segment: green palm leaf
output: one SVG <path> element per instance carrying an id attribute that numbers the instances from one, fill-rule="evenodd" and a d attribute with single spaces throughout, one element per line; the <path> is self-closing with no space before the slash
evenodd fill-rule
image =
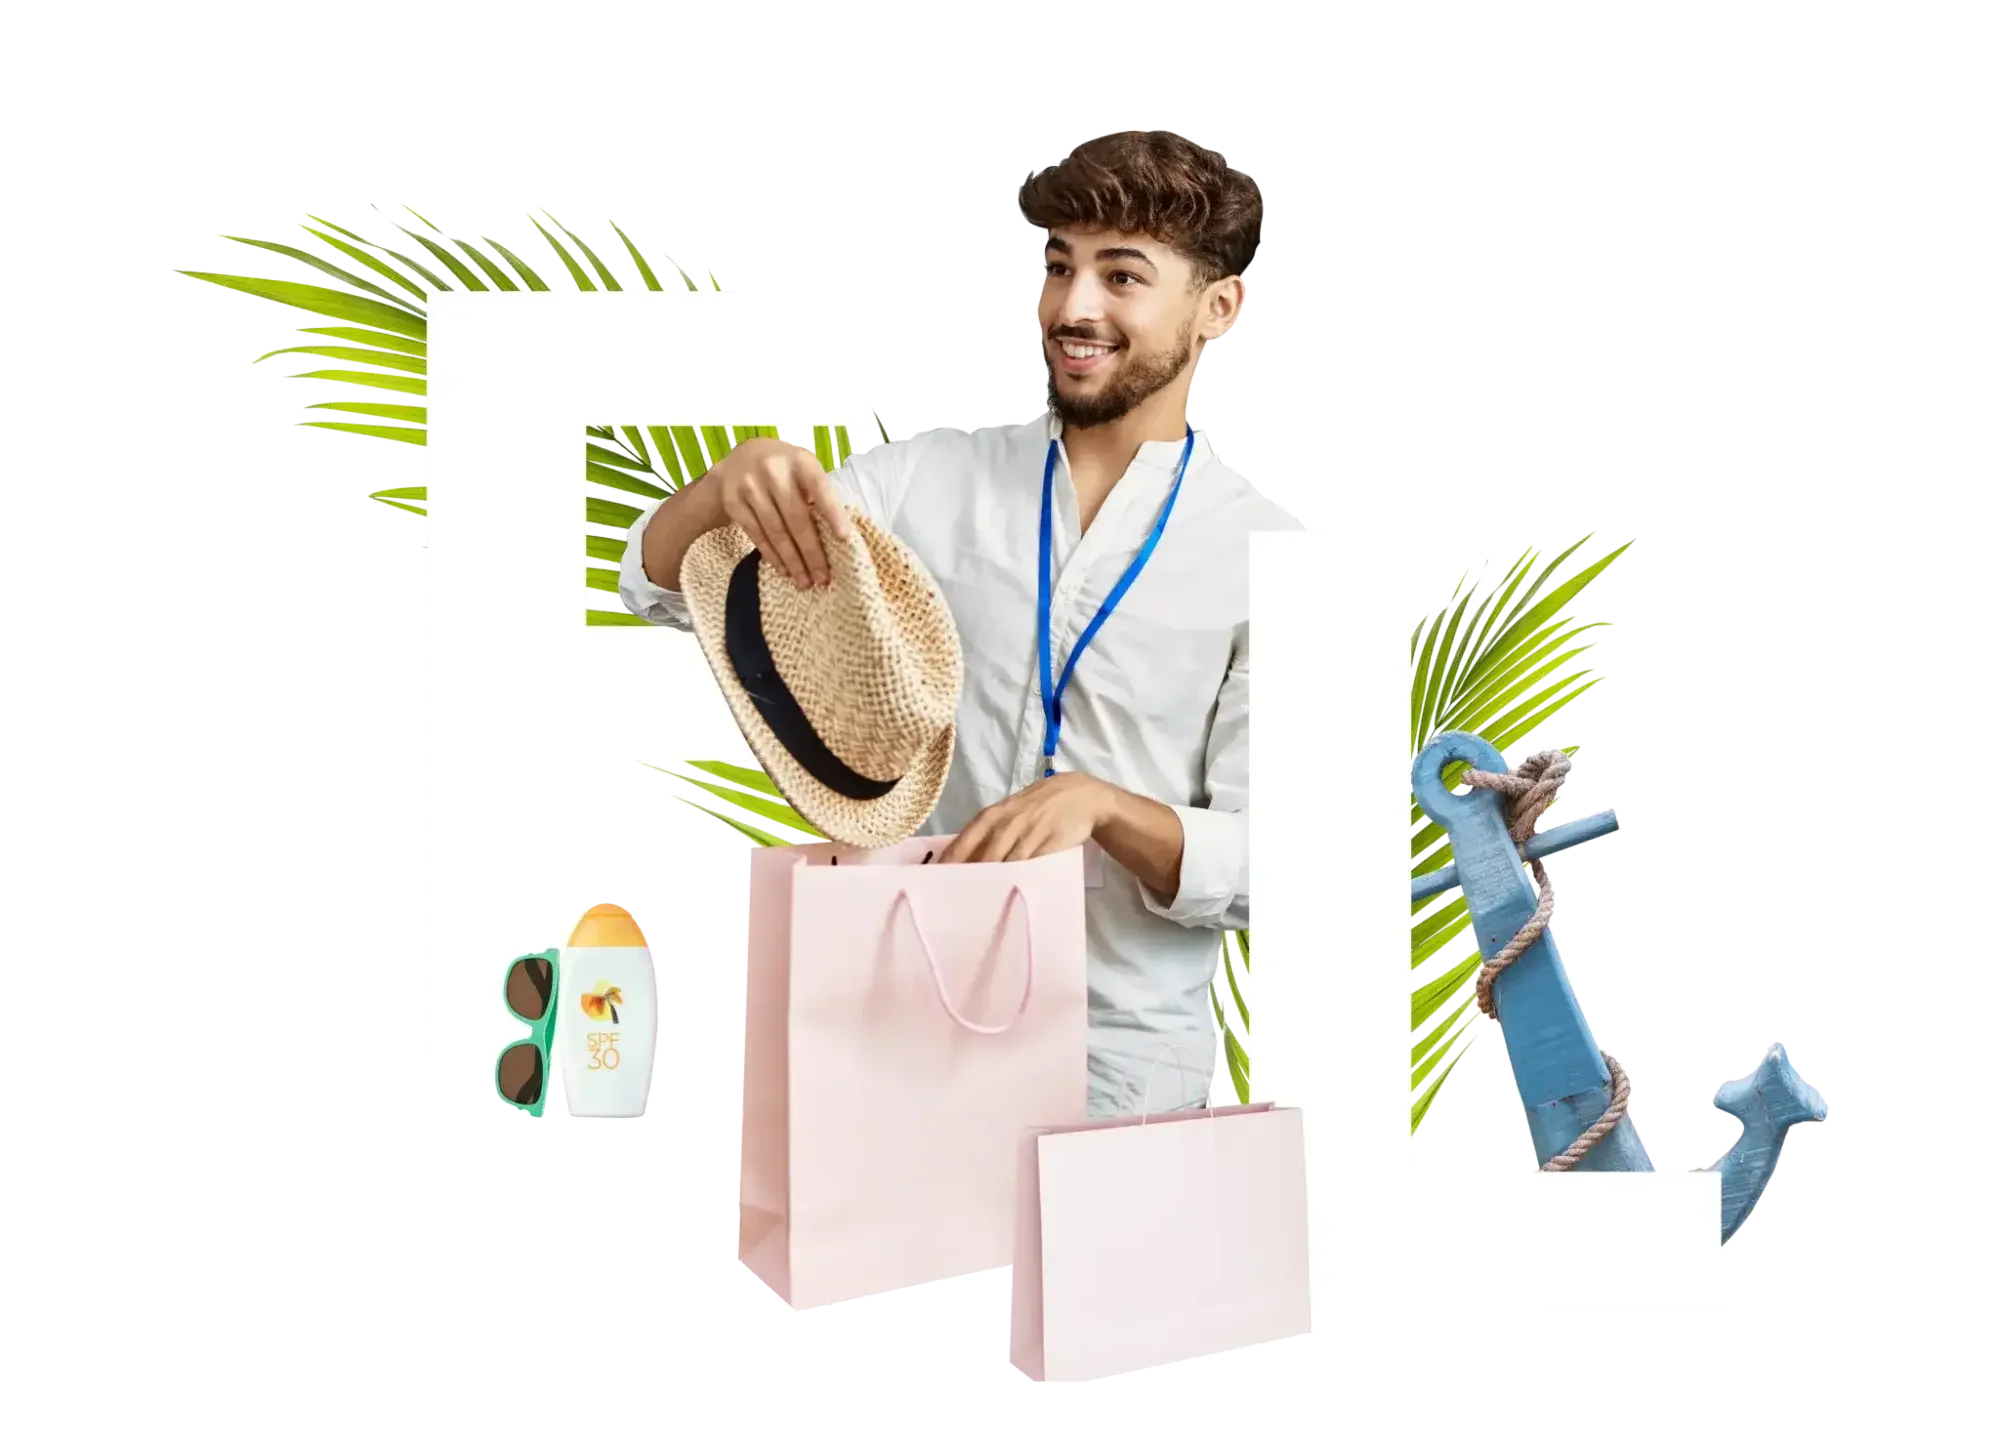
<path id="1" fill-rule="evenodd" d="M 616 223 L 611 222 L 612 228 L 626 247 L 629 254 L 637 267 L 648 290 L 659 291 L 664 288 L 638 248 Z"/>
<path id="2" fill-rule="evenodd" d="M 813 431 L 815 456 L 824 470 L 831 471 L 835 469 L 832 429 L 826 426 L 814 426 Z"/>
<path id="3" fill-rule="evenodd" d="M 1423 964 L 1469 923 L 1466 901 L 1459 897 L 1451 900 L 1412 926 L 1410 966 L 1413 970 Z"/>
<path id="4" fill-rule="evenodd" d="M 589 462 L 586 466 L 586 480 L 605 486 L 634 493 L 655 499 L 664 498 L 670 494 L 666 489 L 612 466 Z"/>
<path id="5" fill-rule="evenodd" d="M 1249 934 L 1247 930 L 1225 932 L 1222 940 L 1217 980 L 1212 980 L 1209 987 L 1212 1008 L 1216 1018 L 1224 1059 L 1238 1103 L 1251 1103 L 1251 1079 L 1250 1058 L 1244 1040 L 1250 1033 L 1250 1012 L 1235 968 L 1239 959 L 1246 979 L 1249 971 Z M 1234 1017 L 1225 1011 L 1218 981 L 1227 985 L 1229 997 L 1234 1006 Z M 1230 941 L 1236 944 L 1236 959 L 1232 959 Z"/>
<path id="6" fill-rule="evenodd" d="M 685 767 L 729 785 L 741 793 L 753 793 L 768 803 L 782 803 L 784 796 L 770 779 L 770 775 L 752 763 L 714 763 L 705 760 L 704 763 L 686 763 Z M 818 838 L 818 829 L 800 829 L 800 833 L 810 833 Z"/>
<path id="7" fill-rule="evenodd" d="M 398 305 L 314 285 L 195 271 L 179 271 L 182 275 L 346 321 L 361 323 L 421 340 L 427 335 L 424 318 Z"/>
<path id="8" fill-rule="evenodd" d="M 1422 655 L 1417 661 L 1411 689 L 1410 706 L 1410 720 L 1412 751 L 1416 751 L 1424 709 L 1424 700 L 1432 687 L 1432 659 L 1438 633 L 1445 616 L 1441 612 L 1432 624 L 1430 633 L 1424 642 Z"/>
<path id="9" fill-rule="evenodd" d="M 808 821 L 789 805 L 760 792 L 750 792 L 725 787 L 664 769 L 655 769 L 701 788 L 712 794 L 769 820 L 781 823 L 798 831 L 823 836 Z"/>
<path id="10" fill-rule="evenodd" d="M 344 269 L 301 250 L 284 244 L 228 235 L 227 239 L 268 250 L 303 262 L 356 288 L 379 297 L 400 308 L 405 308 L 413 315 L 422 314 L 392 293 Z"/>
<path id="11" fill-rule="evenodd" d="M 580 266 L 575 260 L 549 232 L 530 216 L 530 220 L 555 251 L 564 264 L 580 291 L 593 292 L 598 289 L 585 274 Z"/>
<path id="12" fill-rule="evenodd" d="M 471 262 L 488 282 L 492 282 L 492 290 L 522 290 L 522 284 L 514 279 L 514 273 L 487 254 L 474 242 L 467 240 L 458 246 L 458 253 Z"/>
<path id="13" fill-rule="evenodd" d="M 1230 1003 L 1236 1004 L 1236 1015 L 1244 1024 L 1244 1033 L 1250 1033 L 1250 1001 L 1244 998 L 1244 986 L 1236 973 L 1236 966 L 1230 957 L 1230 941 L 1236 942 L 1236 951 L 1244 963 L 1244 973 L 1250 972 L 1250 931 L 1246 929 L 1226 929 L 1222 935 L 1222 973 L 1230 988 Z"/>
<path id="14" fill-rule="evenodd" d="M 1505 714 L 1488 722 L 1481 730 L 1496 747 L 1503 749 L 1537 720 L 1548 713 L 1535 711 L 1586 674 L 1577 673 L 1563 679 L 1536 693 Z"/>
<path id="15" fill-rule="evenodd" d="M 642 513 L 643 509 L 625 504 L 593 497 L 586 497 L 585 518 L 589 524 L 628 530 Z"/>
<path id="16" fill-rule="evenodd" d="M 625 438 L 631 449 L 631 454 L 645 471 L 651 472 L 652 466 L 644 435 L 638 427 L 626 426 L 621 428 Z"/>
<path id="17" fill-rule="evenodd" d="M 584 456 L 593 462 L 601 462 L 607 466 L 624 466 L 628 472 L 656 472 L 659 463 L 652 460 L 652 452 L 643 448 L 634 452 L 631 442 L 608 426 L 585 426 L 584 431 Z"/>
<path id="18" fill-rule="evenodd" d="M 719 819 L 761 846 L 783 846 L 786 841 L 755 827 L 686 799 L 681 799 L 699 810 Z"/>
<path id="19" fill-rule="evenodd" d="M 1437 1094 L 1456 1066 L 1457 1062 L 1464 1057 L 1465 1050 L 1461 1050 L 1459 1054 L 1411 1107 L 1411 1133 L 1414 1134 L 1428 1111 Z M 1468 1041 L 1467 1050 L 1472 1045 Z"/>
<path id="20" fill-rule="evenodd" d="M 1441 730 L 1476 732 L 1505 753 L 1601 680 L 1587 672 L 1564 670 L 1592 644 L 1567 645 L 1601 621 L 1574 626 L 1560 613 L 1632 544 L 1627 542 L 1544 592 L 1562 565 L 1590 539 L 1587 534 L 1534 573 L 1541 557 L 1531 548 L 1510 564 L 1498 584 L 1475 602 L 1478 585 L 1462 595 L 1463 577 L 1442 609 L 1420 621 L 1411 634 L 1411 758 Z M 1429 1031 L 1412 1045 L 1410 1088 L 1423 1091 L 1412 1103 L 1411 1128 L 1415 1133 L 1462 1054 L 1477 1040 L 1479 1019 L 1458 1023 L 1472 1001 L 1472 986 L 1483 961 L 1478 953 L 1444 966 L 1438 956 L 1471 926 L 1464 899 L 1455 889 L 1412 905 L 1410 968 L 1418 975 L 1411 992 L 1411 1032 Z M 1446 866 L 1452 855 L 1444 830 L 1431 823 L 1411 796 L 1412 877 Z M 1455 786 L 1462 764 L 1446 769 L 1446 782 Z M 1429 1024 L 1443 1010 L 1442 1022 Z"/>
<path id="21" fill-rule="evenodd" d="M 684 484 L 684 476 L 675 444 L 667 428 L 659 426 L 647 426 L 646 431 L 652 442 L 654 450 L 658 453 L 661 464 L 671 478 L 672 489 L 677 490 Z"/>
<path id="22" fill-rule="evenodd" d="M 1438 730 L 1438 722 L 1458 695 L 1458 684 L 1464 680 L 1482 617 L 1492 599 L 1478 588 L 1478 582 L 1468 582 L 1462 596 L 1462 604 L 1453 608 L 1442 640 L 1435 686 L 1430 693 L 1430 717 L 1423 737 L 1429 737 Z"/>
<path id="23" fill-rule="evenodd" d="M 1482 956 L 1476 952 L 1430 983 L 1413 990 L 1410 1027 L 1413 1032 L 1447 1002 L 1458 994 L 1461 987 L 1478 972 L 1483 962 Z"/>
<path id="24" fill-rule="evenodd" d="M 1459 727 L 1463 719 L 1486 719 L 1525 688 L 1582 650 L 1576 650 L 1549 661 L 1549 654 L 1571 638 L 1592 627 L 1608 625 L 1600 622 L 1559 632 L 1568 619 L 1535 634 L 1516 648 L 1510 659 L 1497 664 L 1490 669 L 1484 682 L 1448 717 L 1442 720 L 1432 732 Z M 1538 671 L 1530 673 L 1529 669 L 1545 663 Z"/>
<path id="25" fill-rule="evenodd" d="M 565 248 L 582 263 L 592 279 L 606 290 L 624 290 L 624 276 L 586 240 L 567 222 L 552 212 L 548 206 L 536 206 L 536 210 L 548 228 L 561 237 Z"/>
<path id="26" fill-rule="evenodd" d="M 382 403 L 356 402 L 329 402 L 309 405 L 309 409 L 329 409 L 421 424 L 426 421 L 426 408 Z"/>
<path id="27" fill-rule="evenodd" d="M 330 220 L 308 212 L 297 225 L 300 233 L 329 246 L 365 270 L 369 270 L 411 298 L 421 303 L 427 290 L 438 290 L 438 282 L 421 266 Z"/>
<path id="28" fill-rule="evenodd" d="M 424 358 L 403 353 L 356 348 L 313 345 L 279 348 L 257 358 L 258 363 L 271 356 L 286 354 L 309 354 L 362 364 L 388 367 L 421 375 L 427 373 L 427 362 Z"/>
<path id="29" fill-rule="evenodd" d="M 442 235 L 432 231 L 424 221 L 424 214 L 406 202 L 401 207 L 415 215 L 424 230 L 411 230 L 404 220 L 381 202 L 371 201 L 368 205 L 368 213 L 406 240 L 413 240 L 459 284 L 468 290 L 492 290 L 478 270 L 466 262 Z"/>
<path id="30" fill-rule="evenodd" d="M 581 237 L 546 206 L 537 206 L 532 210 L 522 210 L 520 216 L 556 257 L 556 262 L 570 277 L 570 284 L 581 290 L 624 290 L 624 280 L 618 279 L 618 270 L 596 253 L 588 241 Z"/>
<path id="31" fill-rule="evenodd" d="M 353 246 L 358 246 L 434 290 L 445 290 L 416 257 L 365 236 L 350 226 L 343 226 L 331 216 L 321 216 L 309 210 L 304 215 L 304 223 L 339 237 Z"/>
<path id="32" fill-rule="evenodd" d="M 694 279 L 694 274 L 678 256 L 669 250 L 662 250 L 659 255 L 665 257 L 666 263 L 674 269 L 674 276 L 678 276 L 682 290 L 700 290 L 702 284 Z"/>
<path id="33" fill-rule="evenodd" d="M 427 490 L 424 486 L 385 489 L 368 495 L 370 499 L 381 501 L 386 505 L 410 512 L 421 516 L 428 514 L 425 508 L 408 505 L 409 500 L 427 500 Z"/>
<path id="34" fill-rule="evenodd" d="M 293 379 L 328 380 L 418 395 L 426 394 L 426 382 L 420 378 L 341 370 L 319 370 L 305 373 L 293 374 Z"/>
<path id="35" fill-rule="evenodd" d="M 1472 1025 L 1472 1012 L 1478 1005 L 1477 999 L 1467 999 L 1452 1011 L 1452 1015 L 1420 1041 L 1416 1063 L 1410 1072 L 1410 1091 L 1417 1094 L 1424 1086 L 1424 1082 L 1450 1061 Z"/>
<path id="36" fill-rule="evenodd" d="M 643 765 L 693 785 L 760 818 L 789 828 L 799 836 L 782 837 L 686 798 L 681 800 L 727 823 L 762 846 L 785 846 L 823 840 L 825 836 L 782 800 L 782 795 L 766 774 L 754 768 L 712 761 L 689 760 L 686 765 L 742 785 L 740 789 L 725 788 L 648 763 Z"/>
<path id="37" fill-rule="evenodd" d="M 730 438 L 727 427 L 722 426 L 704 426 L 699 428 L 702 442 L 709 456 L 709 465 L 713 466 L 736 445 Z"/>
<path id="38" fill-rule="evenodd" d="M 531 292 L 547 292 L 549 288 L 531 267 L 503 245 L 489 237 L 481 237 L 514 268 Z"/>
<path id="39" fill-rule="evenodd" d="M 605 433 L 586 433 L 604 435 L 607 445 L 600 445 L 594 442 L 586 442 L 585 453 L 586 464 L 626 471 L 638 475 L 652 474 L 650 457 L 636 456 L 605 429 Z"/>
<path id="40" fill-rule="evenodd" d="M 305 421 L 298 425 L 401 441 L 421 446 L 427 444 L 426 432 L 420 429 L 385 427 L 366 424 L 319 421 Z"/>
<path id="41" fill-rule="evenodd" d="M 440 220 L 433 220 L 416 207 L 414 200 L 407 200 L 401 205 L 424 230 L 423 234 L 436 242 L 436 248 L 426 247 L 470 290 L 520 290 L 520 284 L 496 260 L 492 260 L 477 246 L 453 234 Z M 461 262 L 472 262 L 472 269 L 487 282 L 484 286 L 460 269 Z"/>
<path id="42" fill-rule="evenodd" d="M 373 347 L 389 349 L 420 357 L 427 355 L 427 347 L 424 341 L 366 329 L 339 327 L 305 327 L 300 329 L 304 334 L 324 335 Z"/>
<path id="43" fill-rule="evenodd" d="M 404 227 L 397 227 L 420 244 L 451 272 L 467 290 L 483 292 L 491 289 L 475 274 L 445 248 L 425 237 Z"/>
<path id="44" fill-rule="evenodd" d="M 695 429 L 688 426 L 670 426 L 665 429 L 687 468 L 689 482 L 697 480 L 706 472 L 708 465 L 701 448 Z"/>

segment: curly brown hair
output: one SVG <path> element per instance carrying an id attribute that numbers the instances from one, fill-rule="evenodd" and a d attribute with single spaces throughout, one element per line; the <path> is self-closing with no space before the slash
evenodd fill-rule
<path id="1" fill-rule="evenodd" d="M 1029 175 L 1018 196 L 1022 214 L 1034 226 L 1049 229 L 1066 226 L 1146 235 L 1168 246 L 1191 262 L 1195 289 L 1246 270 L 1257 251 L 1263 210 L 1259 188 L 1247 174 L 1228 168 L 1223 156 L 1167 131 L 1129 131 L 1104 136 L 1079 146 L 1060 164 Z"/>

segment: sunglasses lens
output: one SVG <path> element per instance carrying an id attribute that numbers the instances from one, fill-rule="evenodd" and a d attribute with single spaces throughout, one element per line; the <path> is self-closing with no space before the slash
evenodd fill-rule
<path id="1" fill-rule="evenodd" d="M 544 1072 L 540 1050 L 531 1042 L 524 1041 L 509 1048 L 501 1057 L 498 1076 L 500 1090 L 511 1102 L 532 1107 L 540 1100 L 544 1081 Z"/>
<path id="2" fill-rule="evenodd" d="M 525 958 L 516 960 L 509 971 L 506 984 L 506 997 L 511 1008 L 522 1018 L 538 1022 L 548 1010 L 551 993 L 551 967 L 546 958 Z"/>

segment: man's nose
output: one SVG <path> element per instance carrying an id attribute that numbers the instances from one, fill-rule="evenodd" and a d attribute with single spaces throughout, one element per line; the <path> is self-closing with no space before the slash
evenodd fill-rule
<path id="1" fill-rule="evenodd" d="M 1085 273 L 1073 276 L 1064 291 L 1058 317 L 1059 325 L 1086 325 L 1102 320 L 1104 312 L 1104 289 L 1095 276 Z"/>

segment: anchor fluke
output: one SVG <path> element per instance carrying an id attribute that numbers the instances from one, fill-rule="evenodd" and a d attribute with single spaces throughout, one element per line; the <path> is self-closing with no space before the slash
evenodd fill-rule
<path id="1" fill-rule="evenodd" d="M 1792 1046 L 1773 1042 L 1746 1074 L 1716 1086 L 1714 1101 L 1718 1115 L 1736 1121 L 1736 1137 L 1722 1157 L 1722 1248 L 1735 1246 L 1784 1164 L 1784 1150 L 1792 1129 L 1830 1129 L 1834 1120 L 1834 1103 L 1792 1063 Z"/>

